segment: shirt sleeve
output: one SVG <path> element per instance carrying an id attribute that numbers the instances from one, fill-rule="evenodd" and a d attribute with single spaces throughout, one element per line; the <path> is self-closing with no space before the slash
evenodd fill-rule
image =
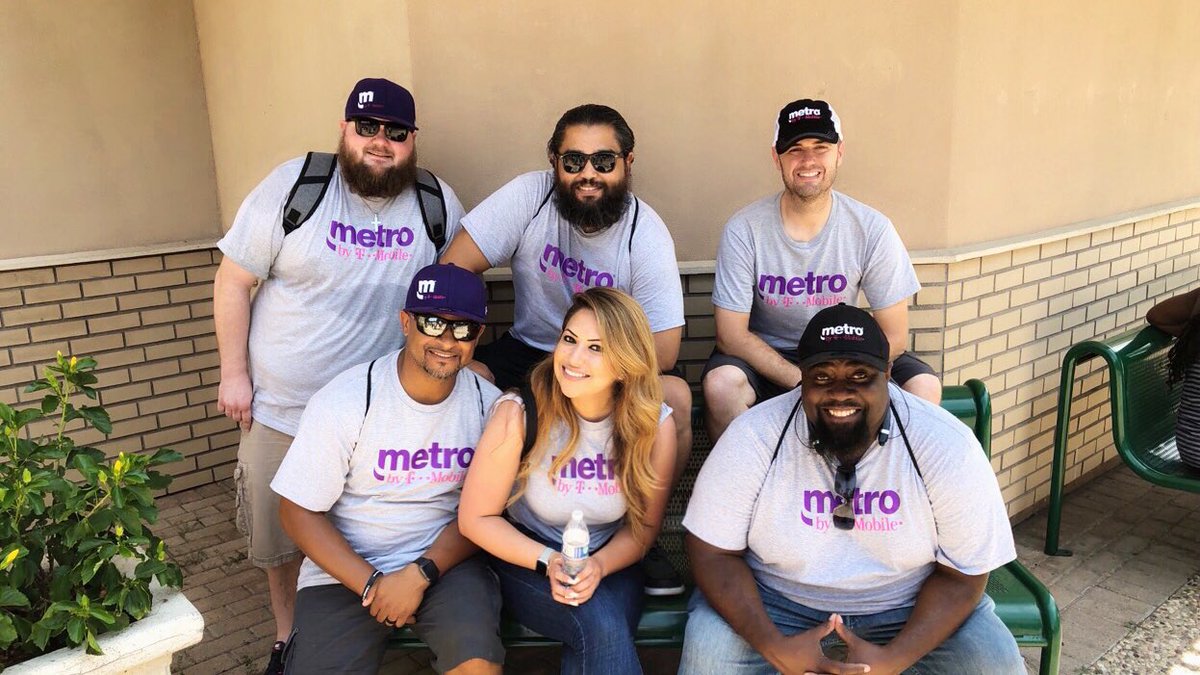
<path id="1" fill-rule="evenodd" d="M 748 548 L 749 531 L 756 504 L 769 468 L 769 450 L 762 439 L 752 432 L 755 416 L 748 413 L 736 418 L 714 447 L 705 461 L 697 478 L 682 524 L 693 535 L 713 546 L 729 551 L 741 551 Z"/>
<path id="2" fill-rule="evenodd" d="M 1002 496 L 990 463 L 973 435 L 958 420 L 932 421 L 930 431 L 921 442 L 928 443 L 932 451 L 921 453 L 920 465 L 924 474 L 926 489 L 932 505 L 937 535 L 936 561 L 970 576 L 989 572 L 1016 558 L 1014 539 Z"/>
<path id="3" fill-rule="evenodd" d="M 655 227 L 646 229 L 645 239 L 638 235 L 639 240 L 633 247 L 631 295 L 638 301 L 646 313 L 652 332 L 659 332 L 684 325 L 684 314 L 682 284 L 672 238 L 664 223 L 654 214 L 652 223 Z"/>
<path id="4" fill-rule="evenodd" d="M 272 491 L 306 509 L 315 512 L 326 512 L 336 503 L 343 493 L 349 471 L 350 460 L 362 421 L 361 411 L 362 401 L 355 408 L 344 393 L 357 389 L 365 397 L 365 366 L 355 368 L 364 372 L 364 378 L 352 378 L 346 373 L 336 378 L 312 396 L 302 415 L 298 431 L 271 484 Z"/>
<path id="5" fill-rule="evenodd" d="M 534 172 L 519 176 L 492 194 L 462 218 L 462 226 L 471 236 L 492 267 L 509 263 L 519 244 L 523 235 L 551 186 L 548 172 Z"/>
<path id="6" fill-rule="evenodd" d="M 266 279 L 283 243 L 282 210 L 291 189 L 300 173 L 304 159 L 300 158 L 282 164 L 256 186 L 241 204 L 230 231 L 217 243 L 223 254 L 259 279 Z"/>
<path id="7" fill-rule="evenodd" d="M 748 314 L 752 311 L 755 279 L 755 255 L 749 223 L 736 217 L 727 223 L 718 247 L 716 262 L 716 269 L 712 301 L 714 305 L 722 309 Z"/>
<path id="8" fill-rule="evenodd" d="M 882 223 L 878 225 L 876 234 L 869 245 L 862 283 L 863 291 L 871 308 L 877 310 L 892 306 L 910 297 L 921 289 L 907 250 L 890 220 L 882 217 Z"/>

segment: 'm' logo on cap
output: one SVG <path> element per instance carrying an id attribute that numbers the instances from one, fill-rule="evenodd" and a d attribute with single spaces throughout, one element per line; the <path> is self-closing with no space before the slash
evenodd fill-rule
<path id="1" fill-rule="evenodd" d="M 806 107 L 791 112 L 788 117 L 789 124 L 799 118 L 806 118 L 813 117 L 820 118 L 821 114 L 821 110 L 819 109 Z"/>
<path id="2" fill-rule="evenodd" d="M 367 103 L 373 103 L 373 91 L 363 91 L 358 94 L 358 108 L 363 109 Z"/>
<path id="3" fill-rule="evenodd" d="M 821 339 L 825 341 L 832 337 L 844 335 L 849 336 L 857 336 L 862 337 L 864 334 L 864 329 L 858 326 L 854 326 L 847 324 L 843 324 L 839 326 L 831 326 L 823 328 L 821 332 Z"/>
<path id="4" fill-rule="evenodd" d="M 416 296 L 419 299 L 425 299 L 426 295 L 433 294 L 436 289 L 436 280 L 419 280 Z"/>

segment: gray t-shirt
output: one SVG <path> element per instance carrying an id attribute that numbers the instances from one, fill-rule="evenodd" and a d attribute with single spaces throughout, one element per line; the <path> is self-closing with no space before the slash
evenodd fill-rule
<path id="1" fill-rule="evenodd" d="M 372 372 L 372 401 L 364 420 L 368 363 L 353 366 L 318 391 L 304 411 L 300 428 L 271 485 L 274 491 L 305 509 L 326 514 L 354 551 L 385 574 L 405 566 L 425 552 L 446 525 L 456 518 L 462 484 L 484 426 L 487 411 L 501 392 L 466 368 L 457 373 L 454 389 L 444 401 L 429 406 L 416 402 L 402 389 L 397 372 L 398 351 L 376 359 Z M 303 560 L 298 588 L 339 583 L 309 559 Z"/>
<path id="2" fill-rule="evenodd" d="M 832 510 L 840 500 L 834 491 L 834 467 L 807 446 L 807 425 L 801 408 L 773 463 L 771 457 L 786 417 L 800 396 L 800 388 L 755 406 L 735 420 L 716 444 L 699 474 L 683 523 L 685 529 L 713 546 L 732 551 L 746 550 L 745 559 L 758 582 L 809 608 L 853 614 L 872 613 L 914 605 L 919 590 L 938 562 L 968 575 L 984 574 L 1016 558 L 1012 532 L 997 482 L 988 461 L 970 430 L 946 411 L 889 384 L 891 396 L 924 478 L 917 474 L 894 419 L 890 439 L 883 447 L 874 442 L 856 466 L 857 488 L 854 499 L 856 526 L 847 532 L 832 527 Z"/>
<path id="3" fill-rule="evenodd" d="M 550 541 L 559 542 L 574 509 L 582 510 L 589 531 L 590 547 L 593 552 L 607 542 L 623 524 L 627 503 L 614 471 L 614 460 L 612 456 L 612 421 L 611 417 L 594 423 L 579 417 L 580 434 L 573 457 L 560 471 L 556 481 L 551 482 L 547 474 L 557 452 L 545 452 L 539 465 L 530 472 L 525 493 L 507 509 L 509 516 L 538 535 Z M 560 448 L 565 445 L 567 432 L 564 427 L 552 431 L 550 448 Z M 671 415 L 671 408 L 664 403 L 660 413 L 660 425 Z M 522 403 L 520 396 L 510 392 L 502 397 Z"/>
<path id="4" fill-rule="evenodd" d="M 243 202 L 231 229 L 217 245 L 233 261 L 263 281 L 253 301 L 248 345 L 250 374 L 254 389 L 252 414 L 256 422 L 294 436 L 303 409 L 310 396 L 341 371 L 402 346 L 403 336 L 397 325 L 411 277 L 421 268 L 436 261 L 439 253 L 429 241 L 413 188 L 396 198 L 375 216 L 359 196 L 350 192 L 337 170 L 319 207 L 303 226 L 284 237 L 281 223 L 283 206 L 305 160 L 299 157 L 276 168 Z M 442 181 L 447 211 L 447 242 L 456 232 L 464 210 L 452 189 Z"/>
<path id="5" fill-rule="evenodd" d="M 493 267 L 511 262 L 516 303 L 512 335 L 527 345 L 550 352 L 558 339 L 562 321 L 574 293 L 598 286 L 614 287 L 631 295 L 647 314 L 652 331 L 657 332 L 684 325 L 682 288 L 672 238 L 665 224 L 648 204 L 631 196 L 623 217 L 608 229 L 588 236 L 579 232 L 561 216 L 550 193 L 555 175 L 550 170 L 522 174 L 492 194 L 463 218 L 462 224 Z"/>
<path id="6" fill-rule="evenodd" d="M 731 311 L 750 314 L 748 329 L 777 350 L 794 349 L 810 319 L 823 308 L 843 302 L 855 306 L 861 289 L 872 309 L 887 308 L 915 294 L 921 288 L 908 254 L 892 223 L 877 210 L 833 190 L 833 206 L 825 226 L 814 239 L 798 243 L 785 233 L 780 210 L 781 193 L 761 199 L 737 212 L 727 223 L 717 251 L 715 284 L 712 299 L 715 306 Z"/>

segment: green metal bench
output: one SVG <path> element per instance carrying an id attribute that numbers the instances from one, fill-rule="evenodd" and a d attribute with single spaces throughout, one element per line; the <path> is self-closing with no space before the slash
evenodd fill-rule
<path id="1" fill-rule="evenodd" d="M 669 501 L 658 543 L 678 570 L 684 573 L 689 585 L 689 592 L 677 597 L 647 597 L 635 640 L 639 647 L 682 647 L 687 616 L 687 602 L 692 581 L 683 542 L 684 532 L 682 521 L 697 475 L 711 447 L 703 422 L 701 409 L 698 405 L 693 411 L 693 451 L 689 462 Z M 1013 634 L 1019 646 L 1042 648 L 1040 674 L 1045 675 L 1057 674 L 1061 636 L 1057 605 L 1046 588 L 1017 560 L 991 573 L 986 591 L 996 604 L 996 613 Z M 989 394 L 981 380 L 969 380 L 966 385 L 944 387 L 942 406 L 969 426 L 990 457 L 991 421 L 991 406 Z M 501 635 L 506 645 L 511 647 L 556 645 L 556 641 L 543 637 L 506 616 L 502 620 Z M 389 646 L 393 648 L 418 648 L 426 646 L 408 629 L 398 629 Z"/>
<path id="2" fill-rule="evenodd" d="M 1175 440 L 1175 412 L 1178 407 L 1181 384 L 1168 388 L 1166 382 L 1168 353 L 1175 339 L 1156 328 L 1148 326 L 1105 340 L 1084 341 L 1071 347 L 1064 356 L 1059 393 L 1045 550 L 1046 554 L 1069 556 L 1071 551 L 1059 546 L 1060 527 L 1075 368 L 1079 364 L 1099 356 L 1108 364 L 1113 439 L 1119 456 L 1140 477 L 1152 483 L 1179 490 L 1200 493 L 1200 471 L 1187 467 L 1180 460 Z"/>

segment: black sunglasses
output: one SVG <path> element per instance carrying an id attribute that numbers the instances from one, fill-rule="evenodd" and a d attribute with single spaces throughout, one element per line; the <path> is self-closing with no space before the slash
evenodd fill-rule
<path id="1" fill-rule="evenodd" d="M 435 338 L 442 336 L 449 327 L 451 331 L 451 335 L 455 340 L 464 342 L 474 340 L 482 330 L 482 324 L 468 320 L 448 320 L 436 315 L 414 314 L 415 322 L 418 329 L 424 335 Z"/>
<path id="2" fill-rule="evenodd" d="M 853 494 L 856 489 L 856 469 L 854 465 L 847 466 L 839 465 L 835 473 L 835 491 L 842 501 L 833 510 L 833 523 L 836 528 L 842 530 L 852 530 L 855 525 L 855 515 L 853 507 Z"/>
<path id="3" fill-rule="evenodd" d="M 569 174 L 576 174 L 581 172 L 589 161 L 598 173 L 606 174 L 614 171 L 618 158 L 624 157 L 624 153 L 618 153 L 610 151 L 602 151 L 589 154 L 573 151 L 556 155 L 565 171 Z"/>
<path id="4" fill-rule="evenodd" d="M 353 119 L 357 135 L 368 138 L 374 137 L 382 126 L 384 131 L 384 135 L 387 140 L 399 143 L 405 142 L 411 130 L 404 126 L 381 122 L 377 120 L 362 118 Z"/>

